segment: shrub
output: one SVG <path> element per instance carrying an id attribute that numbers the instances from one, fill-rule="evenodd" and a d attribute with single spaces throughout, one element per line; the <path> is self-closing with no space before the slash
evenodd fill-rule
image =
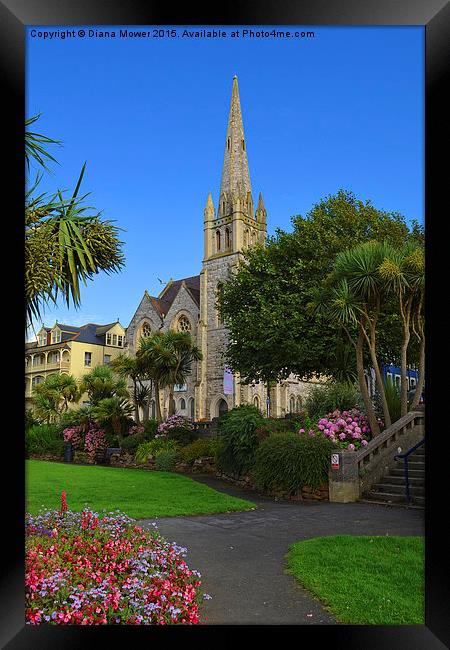
<path id="1" fill-rule="evenodd" d="M 348 382 L 333 382 L 327 384 L 314 386 L 310 391 L 306 399 L 305 403 L 308 414 L 312 417 L 320 417 L 337 409 L 341 411 L 355 407 L 359 401 L 359 392 L 354 385 Z"/>
<path id="2" fill-rule="evenodd" d="M 33 426 L 37 426 L 41 423 L 40 422 L 34 415 L 32 409 L 30 409 L 25 411 L 25 429 L 27 429 Z"/>
<path id="3" fill-rule="evenodd" d="M 170 430 L 168 436 L 172 439 L 176 441 L 183 446 L 188 445 L 198 439 L 198 435 L 196 431 L 192 429 L 181 427 L 175 427 Z"/>
<path id="4" fill-rule="evenodd" d="M 193 462 L 199 458 L 206 457 L 214 455 L 214 446 L 209 439 L 199 439 L 182 448 L 179 453 L 181 459 L 187 462 Z"/>
<path id="5" fill-rule="evenodd" d="M 401 416 L 401 404 L 400 387 L 395 384 L 391 377 L 388 377 L 383 380 L 385 395 L 392 423 L 395 423 Z M 381 416 L 383 415 L 383 409 L 380 395 L 378 391 L 376 391 L 374 401 L 377 414 Z"/>
<path id="6" fill-rule="evenodd" d="M 217 461 L 219 469 L 227 473 L 240 475 L 246 473 L 254 464 L 256 450 L 259 442 L 256 430 L 264 425 L 264 418 L 258 408 L 252 405 L 243 405 L 229 411 L 219 419 L 219 434 L 222 441 L 217 450 Z"/>
<path id="7" fill-rule="evenodd" d="M 104 430 L 95 425 L 90 427 L 86 434 L 85 439 L 85 449 L 92 463 L 96 458 L 98 454 L 104 454 L 107 448 L 108 444 L 107 438 Z"/>
<path id="8" fill-rule="evenodd" d="M 147 440 L 151 439 L 152 438 L 156 435 L 158 427 L 158 421 L 155 419 L 150 419 L 143 423 L 144 428 L 144 432 Z"/>
<path id="9" fill-rule="evenodd" d="M 184 416 L 178 413 L 170 416 L 163 422 L 158 425 L 157 432 L 158 435 L 166 435 L 173 429 L 188 429 L 190 430 L 194 428 L 192 421 Z"/>
<path id="10" fill-rule="evenodd" d="M 60 434 L 56 425 L 34 425 L 25 430 L 25 451 L 27 456 L 32 455 L 42 455 L 49 454 L 62 457 L 64 454 L 64 442 L 63 438 Z"/>
<path id="11" fill-rule="evenodd" d="M 36 516 L 26 515 L 26 625 L 52 624 L 57 625 L 118 625 L 199 624 L 199 606 L 201 599 L 199 573 L 190 569 L 184 560 L 186 549 L 166 541 L 155 528 L 146 530 L 136 525 L 135 521 L 120 512 L 99 514 L 86 510 L 77 514 L 66 509 L 59 511 L 45 511 Z"/>
<path id="12" fill-rule="evenodd" d="M 308 433 L 311 438 L 317 436 L 327 438 L 335 445 L 341 448 L 351 451 L 355 451 L 366 445 L 372 436 L 368 420 L 357 408 L 341 412 L 337 410 L 320 419 L 316 427 L 311 428 Z M 305 431 L 301 429 L 302 434 Z"/>
<path id="13" fill-rule="evenodd" d="M 155 469 L 161 471 L 167 471 L 169 472 L 174 470 L 177 458 L 177 451 L 161 451 L 156 454 L 155 461 Z"/>
<path id="14" fill-rule="evenodd" d="M 152 457 L 156 456 L 159 452 L 166 451 L 176 451 L 178 448 L 178 444 L 176 441 L 163 437 L 161 438 L 157 438 L 140 444 L 137 449 L 135 455 L 135 459 L 136 463 L 146 463 Z"/>
<path id="15" fill-rule="evenodd" d="M 333 448 L 332 442 L 322 437 L 313 438 L 293 433 L 279 433 L 271 436 L 262 442 L 256 452 L 255 459 L 255 464 L 252 475 L 257 486 L 265 490 L 282 490 L 292 494 L 304 486 L 318 488 L 327 481 L 330 458 L 330 453 Z"/>

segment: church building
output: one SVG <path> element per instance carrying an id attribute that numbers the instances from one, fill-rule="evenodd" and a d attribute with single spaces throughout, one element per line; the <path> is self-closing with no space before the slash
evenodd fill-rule
<path id="1" fill-rule="evenodd" d="M 226 367 L 224 355 L 227 343 L 228 329 L 221 323 L 216 304 L 218 288 L 231 277 L 232 271 L 243 257 L 242 251 L 256 244 L 265 245 L 267 212 L 260 192 L 255 210 L 253 199 L 237 80 L 236 75 L 233 79 L 231 102 L 226 133 L 224 157 L 220 190 L 216 209 L 210 192 L 204 210 L 204 257 L 200 274 L 176 280 L 170 280 L 157 297 L 151 296 L 146 291 L 126 331 L 127 352 L 135 356 L 140 338 L 158 330 L 165 331 L 171 328 L 181 331 L 189 331 L 203 355 L 203 359 L 195 364 L 186 384 L 175 387 L 174 402 L 170 410 L 168 388 L 161 397 L 161 406 L 164 417 L 174 410 L 196 420 L 209 420 L 240 404 L 253 404 L 266 414 L 267 390 L 262 383 L 243 385 L 237 374 L 232 374 Z M 293 375 L 270 390 L 270 416 L 279 416 L 302 409 L 302 401 L 311 383 L 298 381 Z M 155 407 L 153 402 L 149 416 L 154 417 Z"/>

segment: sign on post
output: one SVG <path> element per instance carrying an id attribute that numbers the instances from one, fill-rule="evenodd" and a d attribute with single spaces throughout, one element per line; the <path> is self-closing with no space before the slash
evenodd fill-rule
<path id="1" fill-rule="evenodd" d="M 339 469 L 339 454 L 337 453 L 332 453 L 331 456 L 331 465 L 332 469 L 337 470 Z"/>

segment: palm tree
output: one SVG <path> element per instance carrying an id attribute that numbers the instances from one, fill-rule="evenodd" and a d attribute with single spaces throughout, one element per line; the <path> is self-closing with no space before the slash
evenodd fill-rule
<path id="1" fill-rule="evenodd" d="M 103 366 L 98 366 L 83 376 L 80 382 L 80 389 L 82 393 L 87 392 L 91 405 L 95 406 L 102 400 L 106 398 L 116 397 L 124 398 L 129 396 L 125 380 L 122 378 L 116 378 L 112 370 L 107 364 Z"/>
<path id="2" fill-rule="evenodd" d="M 130 379 L 133 386 L 133 390 L 132 394 L 134 406 L 134 417 L 136 424 L 140 424 L 139 408 L 142 407 L 144 414 L 144 421 L 148 420 L 148 406 L 152 393 L 152 382 L 147 373 L 142 359 L 137 357 L 127 356 L 121 354 L 110 362 L 110 365 L 121 377 Z M 150 381 L 150 384 L 145 385 L 143 381 Z"/>
<path id="3" fill-rule="evenodd" d="M 69 409 L 69 404 L 78 402 L 81 395 L 76 380 L 72 375 L 62 374 L 54 374 L 48 376 L 43 382 L 35 387 L 33 399 L 35 412 L 37 416 L 47 422 L 57 422 L 60 418 Z"/>
<path id="4" fill-rule="evenodd" d="M 401 379 L 400 387 L 401 417 L 408 413 L 407 393 L 407 355 L 412 333 L 418 338 L 420 347 L 420 360 L 419 383 L 411 405 L 411 409 L 415 408 L 419 401 L 423 386 L 424 376 L 425 353 L 424 318 L 423 314 L 425 275 L 425 264 L 423 248 L 414 243 L 408 243 L 399 249 L 389 246 L 385 246 L 385 257 L 379 268 L 379 273 L 384 283 L 386 290 L 396 296 L 403 325 L 403 337 L 400 357 Z"/>
<path id="5" fill-rule="evenodd" d="M 118 235 L 119 229 L 112 225 L 112 221 L 101 221 L 98 213 L 85 214 L 94 209 L 83 204 L 88 195 L 78 196 L 86 166 L 85 162 L 71 197 L 67 199 L 63 197 L 63 192 L 59 190 L 53 195 L 36 193 L 43 174 L 38 172 L 34 184 L 27 183 L 25 207 L 25 283 L 27 306 L 27 325 L 40 318 L 44 306 L 50 302 L 55 305 L 60 294 L 69 307 L 71 301 L 76 308 L 80 305 L 80 282 L 85 282 L 101 271 L 108 273 L 119 271 L 125 263 Z M 46 150 L 44 145 L 61 143 L 48 137 L 26 130 L 25 135 L 25 151 L 27 171 L 32 160 L 41 168 L 47 170 L 46 161 L 57 161 Z M 26 120 L 26 128 L 38 119 L 38 115 Z"/>
<path id="6" fill-rule="evenodd" d="M 132 411 L 132 407 L 128 400 L 116 395 L 116 396 L 105 398 L 99 401 L 96 405 L 92 407 L 92 417 L 101 424 L 110 424 L 120 443 L 123 439 L 122 430 L 122 425 L 125 420 L 130 417 Z"/>
<path id="7" fill-rule="evenodd" d="M 202 355 L 198 347 L 193 344 L 190 332 L 177 332 L 170 330 L 166 332 L 156 332 L 146 338 L 141 338 L 137 355 L 143 362 L 148 374 L 153 380 L 155 388 L 156 414 L 158 421 L 162 420 L 160 400 L 160 390 L 166 387 L 170 389 L 170 404 L 173 405 L 174 384 L 184 384 L 191 371 L 192 362 L 202 359 Z"/>

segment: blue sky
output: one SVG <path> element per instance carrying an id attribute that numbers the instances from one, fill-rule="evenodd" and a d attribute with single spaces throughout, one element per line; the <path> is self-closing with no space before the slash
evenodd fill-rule
<path id="1" fill-rule="evenodd" d="M 268 215 L 269 235 L 278 227 L 290 231 L 292 215 L 305 214 L 322 198 L 344 187 L 379 208 L 402 213 L 408 220 L 424 221 L 424 31 L 422 27 L 307 27 L 315 32 L 314 39 L 230 38 L 230 32 L 243 27 L 222 27 L 229 35 L 223 39 L 148 38 L 142 39 L 61 38 L 45 39 L 30 36 L 32 29 L 55 31 L 75 28 L 49 27 L 27 29 L 27 116 L 43 113 L 35 127 L 39 132 L 64 142 L 52 151 L 59 162 L 41 183 L 42 190 L 73 189 L 84 161 L 88 163 L 82 188 L 91 194 L 87 200 L 122 229 L 126 266 L 120 274 L 96 276 L 82 291 L 82 309 L 48 308 L 44 316 L 45 325 L 53 325 L 56 319 L 66 324 L 107 323 L 118 319 L 126 328 L 146 288 L 154 296 L 163 288 L 159 282 L 199 274 L 203 252 L 203 210 L 209 190 L 217 207 L 233 74 L 238 76 L 254 201 L 262 190 Z M 120 27 L 94 27 L 119 33 Z M 292 25 L 276 28 L 293 31 Z M 176 27 L 178 35 L 186 28 Z"/>

